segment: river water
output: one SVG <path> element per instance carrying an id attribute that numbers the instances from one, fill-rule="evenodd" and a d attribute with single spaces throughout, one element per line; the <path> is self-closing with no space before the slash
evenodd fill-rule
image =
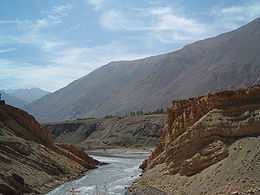
<path id="1" fill-rule="evenodd" d="M 150 152 L 144 151 L 127 151 L 122 155 L 120 154 L 121 158 L 116 155 L 114 157 L 110 157 L 92 156 L 92 157 L 100 161 L 110 163 L 107 165 L 103 165 L 96 169 L 91 170 L 86 172 L 86 175 L 80 179 L 65 183 L 47 194 L 48 195 L 69 195 L 73 188 L 77 195 L 99 195 L 103 194 L 110 195 L 123 195 L 125 192 L 125 187 L 130 186 L 132 182 L 138 178 L 141 172 L 139 167 L 143 160 L 146 159 Z"/>

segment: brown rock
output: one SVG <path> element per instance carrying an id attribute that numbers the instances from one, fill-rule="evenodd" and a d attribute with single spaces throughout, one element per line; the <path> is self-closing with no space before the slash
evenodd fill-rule
<path id="1" fill-rule="evenodd" d="M 96 166 L 99 162 L 90 157 L 81 150 L 72 145 L 60 144 L 54 143 L 53 139 L 49 131 L 35 120 L 34 117 L 21 110 L 8 105 L 0 105 L 0 186 L 0 194 L 9 195 L 15 195 L 27 193 L 35 194 L 40 193 L 44 193 L 69 179 L 77 178 L 83 172 Z"/>
<path id="2" fill-rule="evenodd" d="M 260 87 L 237 90 L 229 90 L 196 98 L 192 98 L 185 100 L 173 101 L 171 106 L 168 109 L 167 121 L 162 134 L 159 144 L 148 160 L 141 165 L 142 168 L 150 169 L 156 165 L 165 162 L 171 174 L 179 174 L 189 176 L 195 174 L 227 157 L 229 152 L 227 146 L 229 142 L 242 136 L 247 136 L 260 133 L 260 111 Z"/>
<path id="3" fill-rule="evenodd" d="M 71 143 L 76 145 L 87 150 L 92 149 L 124 147 L 132 148 L 154 147 L 158 144 L 165 122 L 166 114 L 157 114 L 155 115 L 146 115 L 130 116 L 114 118 L 100 119 L 85 119 L 69 121 L 50 123 L 44 124 L 51 132 L 56 141 L 62 143 Z"/>
<path id="4" fill-rule="evenodd" d="M 0 108 L 0 121 L 11 131 L 16 135 L 28 140 L 30 140 L 47 146 L 53 144 L 53 139 L 49 131 L 36 121 L 35 118 L 24 111 L 20 109 L 7 105 L 2 105 Z"/>

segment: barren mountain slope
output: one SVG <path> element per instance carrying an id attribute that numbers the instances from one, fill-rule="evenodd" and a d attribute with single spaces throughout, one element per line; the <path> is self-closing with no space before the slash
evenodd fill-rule
<path id="1" fill-rule="evenodd" d="M 34 115 L 38 119 L 43 122 L 52 121 L 57 121 L 81 118 L 85 118 L 91 110 L 95 110 L 102 105 L 108 100 L 112 98 L 122 90 L 133 80 L 155 64 L 162 56 L 158 56 L 156 57 L 151 57 L 146 59 L 133 61 L 129 61 L 112 62 L 94 71 L 78 80 L 71 83 L 67 86 L 51 94 L 49 94 L 42 98 L 25 107 L 26 110 Z"/>
<path id="2" fill-rule="evenodd" d="M 88 117 L 101 117 L 109 114 L 122 113 L 139 110 L 147 111 L 167 106 L 172 99 L 186 98 L 205 94 L 231 88 L 250 86 L 256 84 L 260 84 L 260 57 L 259 53 L 260 49 L 260 17 L 250 23 L 236 30 L 211 38 L 193 43 L 184 47 L 183 49 L 170 53 L 143 59 L 125 62 L 113 62 L 100 68 L 84 77 L 26 107 L 27 110 L 34 115 L 41 121 L 56 121 Z"/>

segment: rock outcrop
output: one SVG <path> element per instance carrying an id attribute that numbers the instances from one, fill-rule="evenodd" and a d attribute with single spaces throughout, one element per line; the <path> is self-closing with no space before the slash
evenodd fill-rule
<path id="1" fill-rule="evenodd" d="M 16 195 L 32 193 L 33 194 L 44 193 L 62 183 L 69 180 L 78 177 L 83 172 L 89 169 L 94 168 L 99 164 L 99 162 L 86 155 L 84 152 L 69 144 L 61 144 L 55 143 L 48 129 L 47 129 L 36 121 L 32 116 L 17 108 L 7 105 L 3 101 L 0 105 L 0 194 L 7 195 Z"/>
<path id="2" fill-rule="evenodd" d="M 105 148 L 128 147 L 133 147 L 137 148 L 144 147 L 154 147 L 159 141 L 163 127 L 164 127 L 166 115 L 164 114 L 159 114 L 157 115 L 150 115 L 132 116 L 107 119 L 87 119 L 61 122 L 44 124 L 51 132 L 53 136 L 58 142 L 67 143 L 72 143 L 77 145 L 86 149 Z"/>
<path id="3" fill-rule="evenodd" d="M 224 163 L 227 170 L 217 170 L 222 174 L 226 172 L 228 174 L 228 169 L 235 169 L 238 165 L 240 171 L 247 170 L 246 174 L 237 176 L 231 171 L 230 175 L 226 175 L 222 178 L 229 177 L 233 179 L 236 177 L 244 181 L 243 183 L 231 181 L 233 186 L 248 185 L 245 189 L 251 187 L 257 187 L 253 182 L 259 181 L 259 175 L 252 175 L 254 171 L 259 172 L 260 168 L 255 161 L 260 161 L 259 150 L 259 143 L 260 127 L 260 88 L 258 86 L 246 89 L 229 90 L 196 98 L 192 98 L 185 100 L 173 101 L 171 105 L 168 109 L 168 114 L 166 124 L 164 128 L 160 142 L 155 150 L 149 158 L 140 166 L 147 171 L 140 180 L 140 184 L 149 178 L 146 174 L 151 176 L 158 167 L 164 167 L 163 172 L 168 175 L 167 177 L 183 180 L 182 193 L 178 192 L 181 186 L 169 184 L 161 188 L 166 188 L 169 193 L 180 194 L 197 194 L 201 193 L 208 194 L 218 194 L 216 189 L 215 193 L 209 192 L 211 186 L 213 189 L 213 184 L 217 179 L 217 173 L 212 170 L 214 166 L 219 166 Z M 203 178 L 203 174 L 207 172 L 214 172 L 209 177 L 212 183 L 208 185 L 205 189 L 209 188 L 208 192 L 192 190 L 191 186 L 195 187 L 198 183 L 195 182 L 194 178 Z M 252 143 L 246 143 L 248 157 L 243 153 L 238 153 L 236 157 L 241 160 L 236 166 L 233 163 L 234 152 L 230 148 L 237 148 L 233 146 L 240 142 L 245 142 L 251 139 Z M 151 181 L 145 184 L 155 186 L 160 189 L 161 187 Z M 247 168 L 241 162 L 251 160 Z M 255 143 L 255 149 L 251 144 Z M 250 181 L 247 175 L 251 175 Z M 163 181 L 163 177 L 157 181 Z M 227 192 L 221 192 L 224 194 L 230 194 Z M 188 188 L 187 182 L 191 184 Z M 151 179 L 154 181 L 156 176 Z"/>

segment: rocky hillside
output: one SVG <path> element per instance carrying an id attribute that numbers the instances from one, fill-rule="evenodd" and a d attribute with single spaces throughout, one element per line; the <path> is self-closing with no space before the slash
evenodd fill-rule
<path id="1" fill-rule="evenodd" d="M 89 169 L 95 168 L 99 162 L 86 155 L 85 153 L 74 146 L 70 144 L 61 144 L 55 143 L 49 131 L 35 120 L 32 116 L 17 108 L 4 104 L 4 101 L 0 101 L 0 194 L 7 195 L 34 194 L 43 193 L 66 181 L 76 178 L 83 172 Z"/>
<path id="2" fill-rule="evenodd" d="M 145 171 L 144 175 L 137 181 L 131 190 L 136 191 L 140 189 L 153 187 L 169 194 L 179 195 L 200 194 L 259 194 L 260 152 L 260 86 L 254 88 L 235 90 L 229 90 L 196 98 L 174 101 L 168 109 L 167 121 L 162 134 L 159 145 L 149 158 L 141 166 Z"/>
<path id="3" fill-rule="evenodd" d="M 77 145 L 86 149 L 107 148 L 126 147 L 131 148 L 150 147 L 154 147 L 158 143 L 164 124 L 166 115 L 162 114 L 154 115 L 130 116 L 121 118 L 101 119 L 90 119 L 70 121 L 44 124 L 51 132 L 53 136 L 56 140 L 60 142 L 77 144 Z"/>
<path id="4" fill-rule="evenodd" d="M 257 19 L 242 27 L 233 31 L 211 38 L 196 42 L 186 46 L 180 50 L 166 54 L 147 58 L 139 60 L 114 62 L 108 64 L 96 70 L 82 78 L 57 91 L 42 98 L 27 106 L 26 109 L 42 122 L 68 120 L 87 117 L 100 117 L 111 114 L 128 112 L 140 110 L 149 111 L 159 108 L 167 107 L 173 99 L 189 98 L 223 90 L 260 84 L 260 57 L 259 53 L 260 49 L 260 18 Z"/>

